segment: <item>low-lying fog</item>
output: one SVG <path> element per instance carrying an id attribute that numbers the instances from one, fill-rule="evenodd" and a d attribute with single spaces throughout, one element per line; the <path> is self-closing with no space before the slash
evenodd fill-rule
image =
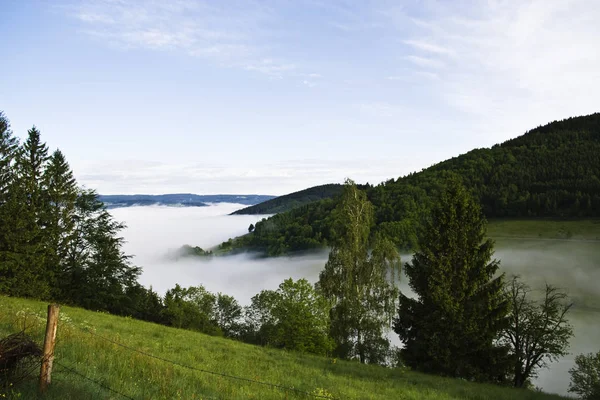
<path id="1" fill-rule="evenodd" d="M 288 258 L 254 258 L 248 255 L 239 255 L 204 259 L 191 257 L 176 257 L 177 249 L 186 244 L 206 249 L 246 232 L 249 225 L 263 218 L 263 216 L 228 216 L 243 205 L 221 203 L 208 207 L 170 207 L 158 206 L 121 208 L 110 210 L 117 220 L 125 222 L 128 226 L 122 233 L 126 240 L 125 252 L 134 255 L 133 262 L 144 269 L 140 279 L 142 284 L 152 287 L 161 294 L 178 283 L 183 286 L 203 284 L 209 291 L 230 294 L 243 304 L 248 304 L 252 296 L 264 289 L 275 289 L 286 278 L 305 278 L 314 283 L 327 258 L 326 252 Z M 576 354 L 600 351 L 600 266 L 597 262 L 600 251 L 593 248 L 599 243 L 586 243 L 575 246 L 570 242 L 558 242 L 540 249 L 533 241 L 530 247 L 521 242 L 502 241 L 497 244 L 496 258 L 501 259 L 503 271 L 520 274 L 529 284 L 537 288 L 547 282 L 567 289 L 577 305 L 570 314 L 570 320 L 575 329 L 575 336 L 571 341 L 570 355 L 552 364 L 550 370 L 542 370 L 535 384 L 546 391 L 566 394 L 570 378 L 568 372 Z M 409 290 L 404 277 L 400 285 L 403 292 Z M 397 345 L 397 336 L 392 333 L 391 337 Z M 404 256 L 402 261 L 407 261 L 408 256 Z"/>

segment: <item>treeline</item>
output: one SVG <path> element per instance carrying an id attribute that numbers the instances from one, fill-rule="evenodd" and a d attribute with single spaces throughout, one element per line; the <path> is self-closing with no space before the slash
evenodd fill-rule
<path id="1" fill-rule="evenodd" d="M 281 283 L 277 290 L 263 290 L 252 298 L 250 305 L 243 307 L 234 297 L 221 293 L 211 293 L 201 285 L 184 288 L 178 285 L 161 296 L 152 291 L 153 299 L 145 308 L 146 314 L 131 315 L 136 318 L 184 329 L 194 330 L 215 336 L 222 336 L 252 344 L 323 355 L 330 355 L 335 345 L 330 337 L 329 305 L 323 296 L 305 279 L 295 281 L 290 278 Z"/>
<path id="2" fill-rule="evenodd" d="M 487 218 L 575 218 L 600 216 L 600 120 L 599 113 L 555 122 L 532 130 L 520 137 L 488 149 L 478 149 L 412 174 L 374 186 L 363 187 L 375 208 L 375 222 L 377 230 L 393 239 L 398 246 L 405 249 L 416 248 L 416 231 L 433 205 L 433 201 L 450 175 L 458 177 L 479 202 Z M 329 215 L 339 200 L 338 196 L 309 204 L 258 222 L 253 233 L 231 241 L 230 247 L 263 251 L 270 256 L 328 246 L 335 234 Z"/>

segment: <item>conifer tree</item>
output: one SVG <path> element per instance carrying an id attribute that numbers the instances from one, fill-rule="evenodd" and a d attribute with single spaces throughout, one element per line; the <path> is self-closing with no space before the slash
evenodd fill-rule
<path id="1" fill-rule="evenodd" d="M 44 234 L 47 245 L 48 252 L 46 260 L 46 268 L 54 280 L 51 285 L 56 289 L 58 285 L 56 281 L 61 280 L 67 267 L 66 263 L 69 245 L 74 236 L 75 216 L 75 206 L 78 193 L 75 179 L 67 161 L 60 150 L 56 150 L 52 155 L 49 160 L 43 176 L 43 183 L 45 190 L 46 213 L 44 217 L 45 230 Z M 61 296 L 54 290 L 56 296 Z"/>
<path id="2" fill-rule="evenodd" d="M 74 303 L 90 309 L 105 310 L 118 313 L 128 304 L 127 293 L 131 288 L 137 285 L 136 280 L 140 273 L 140 269 L 130 264 L 130 256 L 124 254 L 122 250 L 124 239 L 118 236 L 124 225 L 116 221 L 106 209 L 94 190 L 80 190 L 77 198 L 73 220 L 75 225 L 73 235 L 70 239 L 67 251 L 67 260 L 63 278 L 60 282 L 60 291 L 65 298 Z"/>
<path id="3" fill-rule="evenodd" d="M 456 178 L 451 178 L 434 206 L 418 240 L 419 248 L 411 262 L 404 265 L 409 284 L 418 298 L 410 298 L 404 294 L 400 294 L 400 306 L 394 329 L 404 344 L 401 354 L 403 361 L 409 366 L 418 370 L 448 376 L 485 381 L 503 381 L 507 370 L 506 359 L 507 350 L 496 345 L 500 330 L 507 324 L 508 305 L 503 294 L 503 275 L 496 275 L 500 263 L 491 259 L 493 252 L 493 241 L 485 239 L 486 222 L 482 215 L 479 205 Z"/>
<path id="4" fill-rule="evenodd" d="M 13 207 L 14 203 L 11 189 L 15 184 L 15 160 L 18 148 L 18 141 L 13 135 L 11 130 L 9 121 L 1 111 L 0 114 L 0 293 L 8 293 L 12 286 L 15 272 L 14 270 L 13 253 L 12 232 L 15 226 L 15 220 L 18 216 Z"/>
<path id="5" fill-rule="evenodd" d="M 39 131 L 34 127 L 28 131 L 28 137 L 17 153 L 16 163 L 17 173 L 15 183 L 10 189 L 12 198 L 11 209 L 18 216 L 12 221 L 13 225 L 10 240 L 12 246 L 11 267 L 14 273 L 14 277 L 9 293 L 16 296 L 44 298 L 49 297 L 52 278 L 46 270 L 45 265 L 48 249 L 44 237 L 44 218 L 46 214 L 45 190 L 42 178 L 48 158 L 48 148 L 41 140 Z"/>

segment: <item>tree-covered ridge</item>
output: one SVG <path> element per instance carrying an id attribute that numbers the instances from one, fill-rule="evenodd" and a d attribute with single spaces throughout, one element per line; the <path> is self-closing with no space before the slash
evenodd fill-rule
<path id="1" fill-rule="evenodd" d="M 416 247 L 416 230 L 431 207 L 431 199 L 451 176 L 458 176 L 473 195 L 480 201 L 482 209 L 488 218 L 522 217 L 529 218 L 558 217 L 600 217 L 600 113 L 553 122 L 530 131 L 519 137 L 489 148 L 476 149 L 418 172 L 374 186 L 363 187 L 375 209 L 375 232 L 382 232 L 394 240 L 398 246 L 405 248 Z M 330 214 L 336 204 L 336 199 L 327 199 L 303 206 L 258 222 L 253 233 L 229 242 L 228 246 L 264 251 L 269 255 L 276 255 L 326 246 L 331 242 L 333 231 Z"/>
<path id="2" fill-rule="evenodd" d="M 342 193 L 342 185 L 338 184 L 327 184 L 313 187 L 286 195 L 277 197 L 273 199 L 236 211 L 232 214 L 236 215 L 247 214 L 273 214 L 285 212 L 322 199 L 332 198 Z"/>

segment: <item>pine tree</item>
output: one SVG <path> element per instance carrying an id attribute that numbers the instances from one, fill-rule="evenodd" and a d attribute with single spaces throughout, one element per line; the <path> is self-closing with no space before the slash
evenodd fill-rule
<path id="1" fill-rule="evenodd" d="M 398 290 L 395 284 L 396 273 L 399 266 L 399 255 L 393 244 L 381 237 L 371 238 L 371 230 L 374 220 L 373 206 L 367 199 L 365 193 L 359 190 L 353 181 L 347 180 L 341 201 L 335 212 L 337 223 L 338 238 L 332 247 L 328 261 L 320 275 L 317 287 L 332 304 L 331 315 L 331 333 L 336 343 L 335 353 L 341 358 L 358 358 L 361 363 L 383 363 L 388 354 L 389 342 L 384 336 L 384 330 L 389 327 L 395 310 Z"/>
<path id="2" fill-rule="evenodd" d="M 48 158 L 48 148 L 41 140 L 39 131 L 34 127 L 28 131 L 28 137 L 19 150 L 16 159 L 16 166 L 17 172 L 15 182 L 10 189 L 11 195 L 11 209 L 18 217 L 12 221 L 13 225 L 10 233 L 11 253 L 10 262 L 14 275 L 9 292 L 12 295 L 26 297 L 46 298 L 50 296 L 50 286 L 51 278 L 44 267 L 48 249 L 44 237 L 44 219 L 46 211 L 45 192 L 42 177 Z"/>
<path id="3" fill-rule="evenodd" d="M 433 209 L 418 240 L 419 251 L 415 253 L 412 262 L 405 265 L 405 271 L 417 299 L 400 294 L 400 306 L 394 328 L 404 345 L 400 355 L 408 366 L 422 371 L 449 376 L 486 381 L 503 380 L 506 372 L 506 349 L 495 345 L 499 332 L 507 323 L 508 306 L 503 293 L 503 275 L 496 275 L 500 263 L 491 259 L 493 252 L 493 241 L 485 239 L 486 223 L 478 204 L 457 179 L 451 177 Z"/>
<path id="4" fill-rule="evenodd" d="M 128 305 L 127 293 L 132 287 L 137 285 L 136 280 L 140 273 L 140 269 L 130 264 L 130 256 L 124 254 L 122 250 L 124 239 L 118 236 L 124 225 L 116 221 L 106 209 L 94 190 L 80 190 L 77 199 L 75 207 L 73 235 L 70 239 L 67 254 L 66 268 L 63 272 L 65 278 L 60 280 L 60 292 L 66 300 L 87 308 L 118 313 Z"/>
<path id="5" fill-rule="evenodd" d="M 8 293 L 12 286 L 15 272 L 14 269 L 14 263 L 11 261 L 13 257 L 12 234 L 15 224 L 15 220 L 18 216 L 13 207 L 14 203 L 11 189 L 15 184 L 15 178 L 16 174 L 15 165 L 15 159 L 17 155 L 18 145 L 17 139 L 13 136 L 8 119 L 0 111 L 0 293 Z"/>
<path id="6" fill-rule="evenodd" d="M 57 293 L 58 281 L 63 279 L 64 272 L 68 267 L 66 263 L 69 246 L 74 237 L 75 215 L 75 206 L 78 193 L 75 179 L 69 165 L 60 150 L 56 150 L 52 155 L 49 160 L 43 176 L 43 183 L 45 190 L 45 204 L 46 202 L 44 221 L 45 227 L 44 236 L 47 246 L 46 269 L 53 280 L 51 284 L 54 289 L 54 294 L 58 299 L 61 295 Z"/>

